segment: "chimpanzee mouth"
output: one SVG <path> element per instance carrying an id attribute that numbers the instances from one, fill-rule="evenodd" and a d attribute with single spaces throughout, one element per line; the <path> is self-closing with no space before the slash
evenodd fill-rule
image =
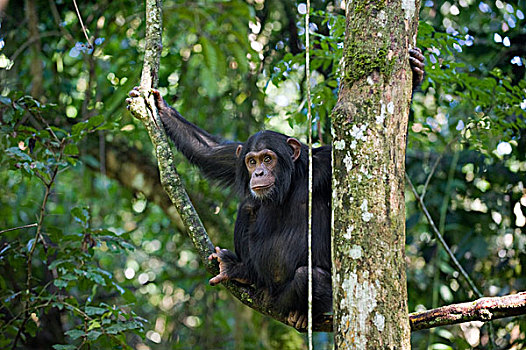
<path id="1" fill-rule="evenodd" d="M 272 184 L 264 185 L 259 185 L 250 187 L 250 191 L 253 197 L 262 200 L 267 198 L 273 194 L 274 193 L 273 188 L 274 190 L 274 183 L 270 183 Z"/>
<path id="2" fill-rule="evenodd" d="M 251 189 L 255 191 L 259 191 L 264 190 L 271 188 L 274 184 L 275 183 L 269 183 L 271 184 L 264 185 L 260 185 L 252 186 Z"/>

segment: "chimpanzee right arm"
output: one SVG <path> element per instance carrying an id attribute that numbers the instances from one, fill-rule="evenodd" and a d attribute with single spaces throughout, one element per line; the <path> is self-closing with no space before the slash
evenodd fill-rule
<path id="1" fill-rule="evenodd" d="M 234 184 L 236 172 L 236 164 L 237 158 L 236 153 L 237 147 L 242 143 L 223 140 L 216 136 L 212 135 L 186 120 L 174 109 L 165 102 L 158 90 L 152 89 L 151 91 L 154 96 L 156 105 L 167 134 L 174 143 L 177 149 L 193 164 L 198 166 L 208 178 L 216 180 L 225 185 L 230 186 Z M 137 87 L 129 92 L 130 97 L 134 98 L 140 95 Z"/>

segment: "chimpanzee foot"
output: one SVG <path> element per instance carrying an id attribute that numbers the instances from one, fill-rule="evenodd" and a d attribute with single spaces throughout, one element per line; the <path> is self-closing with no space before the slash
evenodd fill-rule
<path id="1" fill-rule="evenodd" d="M 208 258 L 208 260 L 217 260 L 219 264 L 219 268 L 220 270 L 219 274 L 209 280 L 209 284 L 213 286 L 214 286 L 224 281 L 226 281 L 230 279 L 228 275 L 226 274 L 225 269 L 224 263 L 221 257 L 221 251 L 222 251 L 219 247 L 215 247 L 215 253 L 212 253 Z"/>
<path id="2" fill-rule="evenodd" d="M 128 94 L 130 96 L 126 100 L 127 105 L 126 107 L 132 114 L 135 117 L 142 120 L 142 119 L 146 118 L 143 111 L 144 111 L 146 107 L 145 102 L 143 98 L 139 98 L 141 95 L 138 87 L 134 87 Z"/>
<path id="3" fill-rule="evenodd" d="M 308 324 L 308 319 L 307 315 L 300 312 L 301 311 L 295 310 L 297 311 L 292 311 L 289 313 L 288 320 L 287 320 L 290 325 L 297 329 L 306 329 Z"/>

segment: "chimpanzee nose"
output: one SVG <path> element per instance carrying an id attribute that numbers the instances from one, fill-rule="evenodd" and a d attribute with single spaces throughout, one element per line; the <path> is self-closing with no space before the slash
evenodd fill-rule
<path id="1" fill-rule="evenodd" d="M 256 169 L 254 174 L 256 175 L 254 176 L 262 176 L 264 173 L 263 169 Z"/>

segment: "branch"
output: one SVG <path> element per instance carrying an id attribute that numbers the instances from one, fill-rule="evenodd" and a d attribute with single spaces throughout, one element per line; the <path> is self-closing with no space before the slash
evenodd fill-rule
<path id="1" fill-rule="evenodd" d="M 161 0 L 146 0 L 146 43 L 143 67 L 140 86 L 141 98 L 133 98 L 129 104 L 129 109 L 134 116 L 143 122 L 156 151 L 162 186 L 170 198 L 180 215 L 191 239 L 207 271 L 216 276 L 219 271 L 217 261 L 208 261 L 208 256 L 213 253 L 214 247 L 200 219 L 185 190 L 175 167 L 175 160 L 152 96 L 150 92 L 152 88 L 157 86 L 160 55 L 162 49 L 161 36 L 162 28 L 161 17 Z M 265 315 L 272 317 L 286 324 L 286 316 L 280 314 L 266 302 L 263 294 L 257 292 L 254 288 L 242 286 L 230 282 L 223 284 L 233 295 L 246 305 Z"/>
<path id="2" fill-rule="evenodd" d="M 0 234 L 2 234 L 10 231 L 17 230 L 21 229 L 35 227 L 39 225 L 36 223 L 32 223 L 34 224 L 30 224 L 17 227 L 5 229 L 0 231 Z"/>
<path id="3" fill-rule="evenodd" d="M 479 321 L 486 322 L 497 319 L 526 314 L 526 292 L 521 292 L 516 294 L 499 297 L 489 297 L 481 298 L 475 301 L 449 305 L 434 309 L 410 314 L 409 318 L 412 331 L 414 331 L 436 327 L 474 321 Z"/>
<path id="4" fill-rule="evenodd" d="M 497 297 L 486 297 L 470 302 L 449 305 L 429 310 L 409 314 L 410 327 L 412 332 L 442 326 L 458 324 L 474 321 L 486 322 L 498 319 L 526 314 L 526 292 L 519 292 L 521 293 Z M 326 314 L 316 320 L 315 325 L 317 331 L 332 332 L 332 315 Z"/>

